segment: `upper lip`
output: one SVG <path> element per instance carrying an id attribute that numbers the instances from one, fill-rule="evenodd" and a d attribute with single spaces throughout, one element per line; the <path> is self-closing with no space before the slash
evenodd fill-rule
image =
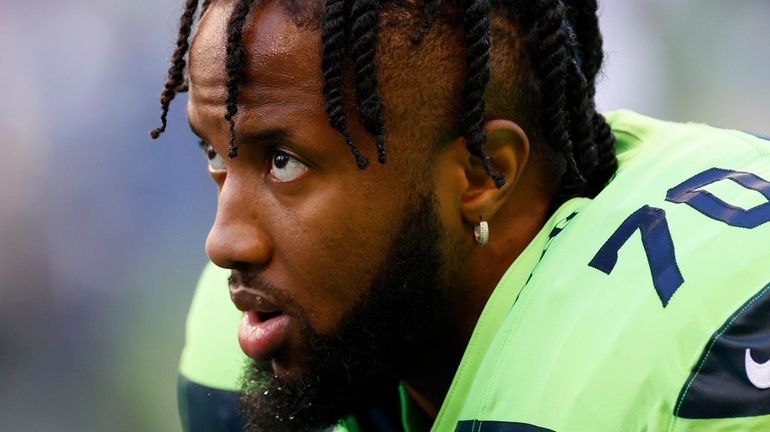
<path id="1" fill-rule="evenodd" d="M 229 285 L 231 299 L 237 308 L 242 311 L 254 311 L 262 313 L 273 313 L 282 311 L 271 298 L 267 296 L 259 289 L 241 285 Z"/>

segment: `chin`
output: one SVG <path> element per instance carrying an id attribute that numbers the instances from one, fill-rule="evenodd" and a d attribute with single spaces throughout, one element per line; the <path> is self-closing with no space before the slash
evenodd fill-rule
<path id="1" fill-rule="evenodd" d="M 307 354 L 303 353 L 291 353 L 281 352 L 268 361 L 255 361 L 252 367 L 258 367 L 257 365 L 266 364 L 266 366 L 259 366 L 265 369 L 266 374 L 272 374 L 273 378 L 282 380 L 288 382 L 300 381 L 311 373 L 308 369 L 307 360 Z"/>
<path id="2" fill-rule="evenodd" d="M 246 418 L 245 432 L 263 431 L 278 432 L 301 431 L 318 431 L 333 426 L 342 418 L 355 411 L 355 398 L 341 390 L 339 386 L 330 382 L 325 378 L 298 367 L 288 368 L 285 373 L 278 373 L 281 367 L 276 368 L 276 362 L 264 362 L 256 361 L 249 367 L 244 385 L 246 390 L 241 398 L 241 402 Z"/>

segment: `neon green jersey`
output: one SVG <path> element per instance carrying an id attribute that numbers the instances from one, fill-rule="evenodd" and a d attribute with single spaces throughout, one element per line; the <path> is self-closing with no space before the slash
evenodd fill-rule
<path id="1" fill-rule="evenodd" d="M 611 182 L 596 199 L 575 198 L 561 206 L 504 275 L 483 310 L 432 430 L 485 432 L 542 431 L 770 431 L 770 219 L 770 143 L 745 134 L 698 125 L 661 122 L 623 110 L 607 116 L 617 140 L 619 169 Z M 181 371 L 195 377 L 194 359 L 209 346 L 192 328 L 199 312 L 194 303 L 188 323 L 188 340 Z M 208 326 L 203 335 L 222 330 L 222 338 L 235 338 L 239 313 L 231 307 L 207 313 L 223 315 L 217 328 Z M 404 427 L 411 432 L 427 430 L 404 395 Z M 217 352 L 226 365 L 242 363 L 243 357 L 234 342 Z M 225 388 L 238 388 L 224 374 L 211 372 L 198 375 Z M 221 296 L 226 300 L 226 273 L 207 269 L 207 277 L 221 279 Z"/>
<path id="2" fill-rule="evenodd" d="M 432 430 L 440 431 L 770 431 L 770 391 L 752 383 L 748 375 L 770 380 L 770 341 L 770 182 L 770 143 L 735 131 L 662 122 L 625 111 L 607 116 L 617 140 L 620 167 L 614 179 L 595 200 L 573 199 L 561 207 L 505 274 L 484 309 Z"/>

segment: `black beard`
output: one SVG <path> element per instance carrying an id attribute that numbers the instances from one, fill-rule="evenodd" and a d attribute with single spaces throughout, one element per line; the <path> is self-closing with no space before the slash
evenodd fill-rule
<path id="1" fill-rule="evenodd" d="M 347 415 L 375 404 L 384 397 L 394 395 L 400 381 L 412 360 L 423 358 L 429 352 L 438 333 L 438 313 L 445 303 L 446 291 L 443 274 L 444 263 L 439 245 L 443 230 L 435 207 L 434 198 L 420 197 L 404 218 L 401 228 L 371 284 L 371 288 L 343 318 L 337 330 L 333 334 L 319 335 L 308 329 L 304 332 L 306 352 L 306 368 L 302 376 L 286 379 L 274 375 L 270 361 L 254 362 L 246 373 L 242 402 L 246 415 L 246 431 L 320 431 L 332 426 Z"/>

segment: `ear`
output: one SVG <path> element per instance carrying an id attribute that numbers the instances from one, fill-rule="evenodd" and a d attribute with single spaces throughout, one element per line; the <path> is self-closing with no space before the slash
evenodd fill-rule
<path id="1" fill-rule="evenodd" d="M 519 125 L 509 120 L 497 119 L 486 122 L 485 127 L 487 136 L 485 148 L 491 160 L 492 167 L 505 177 L 505 183 L 502 187 L 498 188 L 493 180 L 487 175 L 479 158 L 471 156 L 466 169 L 466 178 L 469 185 L 462 196 L 461 209 L 465 222 L 471 225 L 477 224 L 481 220 L 491 220 L 497 212 L 511 195 L 520 177 L 528 159 L 530 150 L 530 144 L 527 136 Z"/>

